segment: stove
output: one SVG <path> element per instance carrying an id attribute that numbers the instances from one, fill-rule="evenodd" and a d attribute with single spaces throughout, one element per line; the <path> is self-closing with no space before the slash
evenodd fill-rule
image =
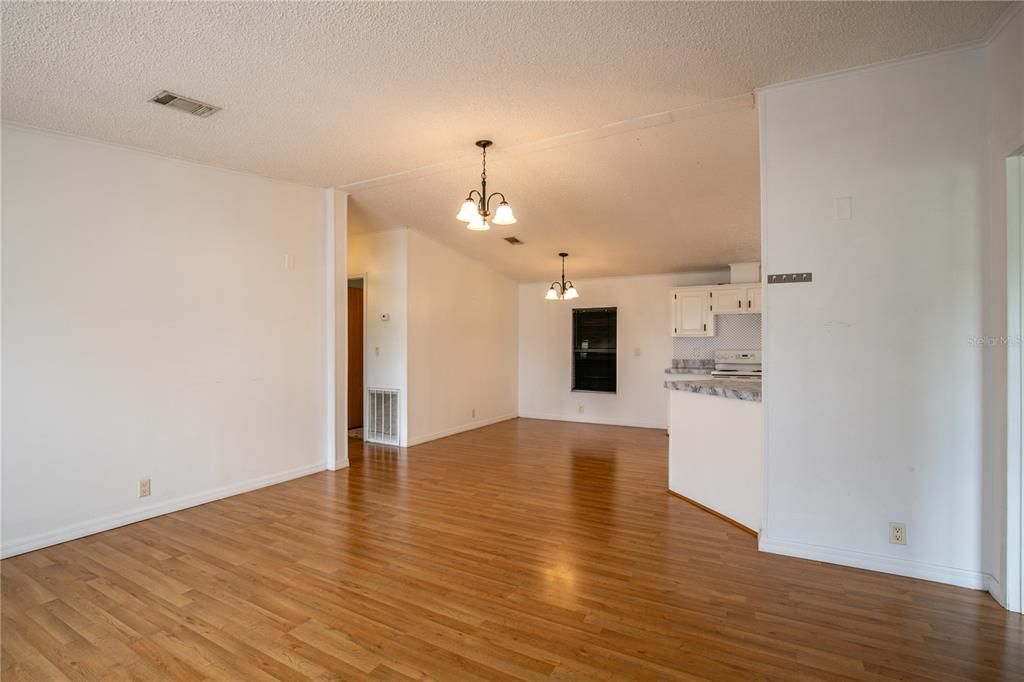
<path id="1" fill-rule="evenodd" d="M 741 378 L 762 378 L 761 350 L 724 350 L 714 352 L 715 366 L 711 376 L 720 378 L 724 377 Z"/>

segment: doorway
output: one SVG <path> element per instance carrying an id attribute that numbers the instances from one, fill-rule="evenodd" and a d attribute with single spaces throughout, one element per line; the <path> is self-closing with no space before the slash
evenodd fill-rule
<path id="1" fill-rule="evenodd" d="M 348 322 L 348 350 L 347 423 L 348 437 L 363 441 L 364 429 L 364 348 L 366 276 L 349 277 L 347 284 Z"/>

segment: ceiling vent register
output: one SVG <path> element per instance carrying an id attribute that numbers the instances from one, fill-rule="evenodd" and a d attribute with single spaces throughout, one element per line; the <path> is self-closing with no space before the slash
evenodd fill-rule
<path id="1" fill-rule="evenodd" d="M 221 110 L 221 108 L 192 99 L 164 90 L 149 101 L 174 109 L 203 118 L 208 117 Z"/>

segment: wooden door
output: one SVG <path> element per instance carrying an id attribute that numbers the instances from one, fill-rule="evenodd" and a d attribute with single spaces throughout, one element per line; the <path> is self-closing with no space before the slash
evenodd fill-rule
<path id="1" fill-rule="evenodd" d="M 348 287 L 348 429 L 359 427 L 363 426 L 363 398 L 364 394 L 363 379 L 363 337 L 364 333 L 363 288 Z"/>

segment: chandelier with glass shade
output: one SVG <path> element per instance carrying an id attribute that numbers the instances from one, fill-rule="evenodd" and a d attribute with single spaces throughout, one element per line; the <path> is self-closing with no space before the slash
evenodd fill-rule
<path id="1" fill-rule="evenodd" d="M 494 212 L 492 220 L 495 225 L 510 225 L 516 222 L 511 208 L 501 192 L 494 192 L 488 196 L 487 189 L 486 154 L 487 148 L 494 143 L 490 140 L 480 140 L 475 143 L 482 151 L 481 190 L 474 189 L 469 192 L 456 217 L 461 221 L 468 223 L 468 229 L 476 231 L 483 231 L 491 229 L 487 219 L 492 217 L 491 210 L 491 200 L 497 197 L 501 199 Z"/>
<path id="2" fill-rule="evenodd" d="M 571 280 L 565 280 L 565 259 L 570 254 L 563 252 L 558 254 L 562 260 L 562 268 L 561 281 L 554 281 L 545 296 L 545 300 L 571 300 L 579 297 L 579 293 Z"/>

